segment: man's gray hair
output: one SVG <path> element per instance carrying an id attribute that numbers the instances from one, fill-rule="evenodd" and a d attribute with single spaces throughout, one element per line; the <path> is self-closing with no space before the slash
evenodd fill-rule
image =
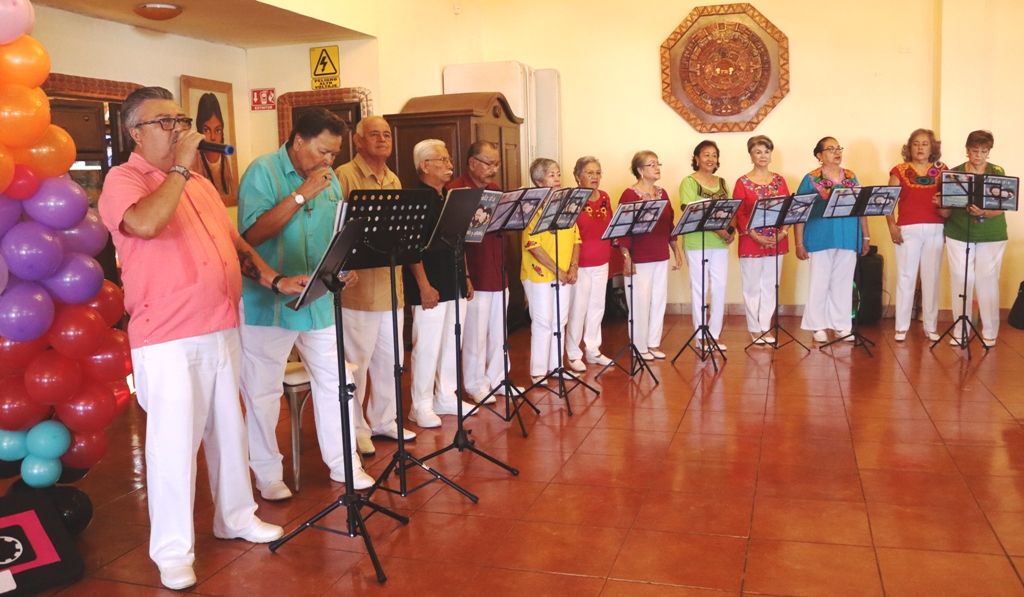
<path id="1" fill-rule="evenodd" d="M 150 100 L 174 100 L 173 94 L 167 89 L 160 87 L 142 87 L 134 91 L 127 96 L 123 102 L 120 109 L 121 123 L 125 133 L 127 136 L 129 130 L 135 127 L 139 124 L 139 109 L 144 102 Z"/>
<path id="2" fill-rule="evenodd" d="M 372 115 L 361 119 L 356 123 L 355 128 L 355 134 L 363 137 L 364 125 L 363 127 L 364 122 L 370 121 L 378 119 L 382 121 L 390 127 L 390 125 L 383 116 L 376 115 Z"/>
<path id="3" fill-rule="evenodd" d="M 437 154 L 442 150 L 446 149 L 446 145 L 443 141 L 436 139 L 426 139 L 417 143 L 413 149 L 413 158 L 415 167 L 417 172 L 422 172 L 421 165 L 427 160 L 436 158 Z"/>

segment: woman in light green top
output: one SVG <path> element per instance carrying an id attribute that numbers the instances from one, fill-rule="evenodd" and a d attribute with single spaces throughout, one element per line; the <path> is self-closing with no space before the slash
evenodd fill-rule
<path id="1" fill-rule="evenodd" d="M 726 346 L 718 341 L 723 326 L 728 265 L 728 247 L 734 237 L 734 228 L 712 232 L 697 232 L 684 235 L 684 247 L 689 269 L 691 292 L 693 325 L 695 329 L 701 325 L 701 311 L 706 300 L 702 288 L 711 294 L 710 312 L 706 324 L 721 350 L 726 350 Z M 694 171 L 681 182 L 679 192 L 682 206 L 695 201 L 709 199 L 729 199 L 729 191 L 725 180 L 715 174 L 719 166 L 719 151 L 715 142 L 706 140 L 699 143 L 694 150 L 691 165 Z M 704 284 L 701 283 L 702 246 L 706 263 Z"/>
<path id="2" fill-rule="evenodd" d="M 940 209 L 940 214 L 945 217 L 946 254 L 949 265 L 953 315 L 955 319 L 963 313 L 963 305 L 960 297 L 964 292 L 964 273 L 966 268 L 967 278 L 966 301 L 969 309 L 972 304 L 972 293 L 976 291 L 982 325 L 982 338 L 986 347 L 996 344 L 1000 322 L 999 276 L 1008 238 L 1006 220 L 1004 211 L 983 209 L 970 204 L 967 208 Z M 979 130 L 970 133 L 966 142 L 967 162 L 952 169 L 956 171 L 983 174 L 1004 175 L 1003 168 L 988 162 L 989 153 L 994 144 L 994 138 L 991 132 Z M 966 337 L 968 330 L 956 329 L 949 344 L 960 345 Z"/>

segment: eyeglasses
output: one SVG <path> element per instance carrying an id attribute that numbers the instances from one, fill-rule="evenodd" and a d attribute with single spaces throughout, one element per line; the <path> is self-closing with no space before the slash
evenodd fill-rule
<path id="1" fill-rule="evenodd" d="M 450 158 L 451 157 L 445 157 L 441 158 L 430 158 L 423 160 L 428 162 L 431 161 L 437 161 L 451 165 L 453 163 Z"/>
<path id="2" fill-rule="evenodd" d="M 658 166 L 656 167 L 661 167 L 663 164 L 659 162 L 654 162 L 650 163 L 644 164 L 644 167 L 653 167 Z"/>
<path id="3" fill-rule="evenodd" d="M 501 161 L 499 160 L 492 162 L 482 159 L 476 156 L 472 156 L 471 159 L 475 160 L 481 163 L 490 168 L 497 168 L 501 166 Z"/>
<path id="4" fill-rule="evenodd" d="M 192 127 L 193 119 L 186 117 L 165 117 L 137 123 L 133 128 L 137 128 L 146 125 L 155 124 L 159 124 L 164 131 L 172 131 L 176 127 L 184 129 L 188 129 Z"/>
<path id="5" fill-rule="evenodd" d="M 844 148 L 841 146 L 828 146 L 824 148 L 823 149 L 824 152 L 836 153 L 843 152 Z"/>

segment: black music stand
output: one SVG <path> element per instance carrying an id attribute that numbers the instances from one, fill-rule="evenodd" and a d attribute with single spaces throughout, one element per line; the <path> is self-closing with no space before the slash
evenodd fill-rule
<path id="1" fill-rule="evenodd" d="M 542 387 L 554 393 L 565 401 L 568 413 L 571 417 L 573 413 L 568 397 L 568 392 L 581 385 L 598 395 L 600 391 L 564 367 L 562 336 L 560 297 L 558 287 L 560 283 L 558 279 L 559 263 L 559 248 L 558 231 L 573 228 L 583 207 L 593 193 L 595 189 L 577 187 L 559 189 L 550 194 L 531 236 L 548 232 L 554 234 L 555 252 L 553 259 L 555 267 L 554 279 L 551 284 L 555 297 L 554 335 L 556 339 L 557 367 L 527 389 Z M 545 385 L 549 379 L 555 379 L 557 383 L 557 390 L 553 390 Z M 565 382 L 567 378 L 575 382 L 568 390 Z"/>
<path id="2" fill-rule="evenodd" d="M 291 308 L 297 310 L 310 304 L 330 291 L 334 297 L 334 309 L 339 375 L 338 397 L 342 432 L 343 464 L 346 480 L 344 492 L 324 508 L 289 533 L 269 544 L 270 551 L 275 552 L 280 547 L 307 529 L 314 528 L 351 537 L 361 535 L 379 583 L 386 582 L 386 577 L 375 550 L 360 509 L 365 506 L 374 511 L 369 514 L 381 513 L 404 524 L 408 524 L 408 518 L 374 502 L 354 490 L 351 427 L 349 404 L 354 398 L 353 386 L 348 382 L 343 328 L 342 291 L 345 285 L 339 278 L 352 249 L 363 234 L 363 222 L 356 220 L 349 223 L 336 233 L 310 279 L 309 283 L 297 299 L 287 305 Z M 320 520 L 341 506 L 346 509 L 347 525 L 344 531 L 318 525 Z"/>
<path id="3" fill-rule="evenodd" d="M 817 195 L 817 193 L 771 197 L 757 200 L 746 230 L 753 230 L 768 227 L 779 229 L 783 226 L 805 224 Z M 779 239 L 777 235 L 774 247 L 775 275 L 775 304 L 773 316 L 773 330 L 763 332 L 753 341 L 746 346 L 745 351 L 756 345 L 767 345 L 777 350 L 791 343 L 796 343 L 810 353 L 809 348 L 782 326 L 779 320 L 779 294 L 780 284 L 779 261 Z M 784 333 L 790 339 L 780 343 L 780 332 Z M 766 342 L 764 338 L 772 332 L 773 342 Z"/>
<path id="4" fill-rule="evenodd" d="M 668 201 L 663 199 L 624 203 L 618 206 L 601 238 L 605 240 L 636 236 L 649 233 L 655 227 L 663 212 L 668 206 Z M 630 307 L 628 317 L 628 344 L 619 349 L 610 362 L 594 377 L 598 379 L 613 365 L 624 372 L 632 379 L 647 372 L 657 385 L 661 383 L 634 343 L 634 318 L 635 302 L 633 290 L 633 281 L 635 273 L 623 277 L 627 278 Z M 617 362 L 626 352 L 629 357 L 629 369 Z"/>
<path id="5" fill-rule="evenodd" d="M 738 200 L 728 199 L 707 199 L 687 204 L 671 236 L 683 235 L 696 232 L 701 232 L 701 323 L 672 359 L 673 364 L 688 347 L 703 361 L 710 357 L 715 371 L 719 371 L 714 352 L 717 352 L 724 362 L 727 358 L 710 331 L 707 321 L 707 315 L 710 307 L 707 303 L 705 286 L 706 270 L 705 239 L 704 232 L 724 230 L 728 228 L 742 202 Z"/>
<path id="6" fill-rule="evenodd" d="M 449 191 L 436 225 L 425 251 L 449 251 L 453 256 L 455 275 L 455 324 L 454 328 L 456 357 L 456 405 L 457 427 L 452 443 L 425 456 L 421 460 L 425 462 L 453 449 L 463 452 L 467 450 L 505 469 L 513 475 L 518 475 L 519 471 L 478 448 L 469 437 L 472 431 L 465 428 L 463 421 L 481 407 L 478 403 L 467 413 L 463 413 L 463 398 L 465 394 L 463 368 L 460 308 L 461 282 L 465 277 L 463 244 L 467 238 L 467 228 L 474 232 L 472 237 L 478 244 L 482 239 L 486 227 L 482 225 L 475 226 L 479 235 L 471 227 L 475 214 L 483 199 L 494 205 L 501 193 L 480 188 L 474 189 L 463 188 Z M 493 197 L 484 197 L 489 194 Z"/>
<path id="7" fill-rule="evenodd" d="M 822 218 L 887 216 L 893 213 L 898 202 L 901 188 L 897 186 L 840 187 L 834 188 L 825 207 Z M 818 349 L 823 350 L 837 343 L 852 338 L 853 347 L 863 347 L 869 356 L 873 356 L 869 347 L 876 343 L 859 333 L 859 307 L 857 316 L 852 317 L 850 332 L 823 344 Z M 861 286 L 861 269 L 858 264 L 855 270 L 854 284 L 859 294 Z M 859 253 L 856 259 L 860 260 Z"/>
<path id="8" fill-rule="evenodd" d="M 947 171 L 942 173 L 940 206 L 945 209 L 965 209 L 971 204 L 983 209 L 1010 211 L 1017 211 L 1019 192 L 1019 178 L 1013 177 Z M 971 359 L 970 342 L 977 337 L 986 353 L 991 347 L 983 341 L 982 337 L 971 319 L 967 304 L 971 230 L 971 224 L 974 217 L 967 213 L 967 242 L 965 242 L 965 259 L 962 292 L 960 296 L 962 307 L 961 313 L 938 339 L 931 344 L 930 349 L 934 349 L 947 334 Z M 955 330 L 960 325 L 960 334 L 958 339 Z"/>
<path id="9" fill-rule="evenodd" d="M 477 498 L 447 477 L 409 453 L 405 448 L 400 353 L 403 349 L 398 336 L 396 270 L 398 266 L 418 262 L 430 230 L 427 228 L 435 193 L 429 189 L 407 190 L 353 190 L 346 201 L 339 206 L 338 226 L 357 219 L 363 222 L 364 232 L 360 241 L 353 247 L 346 267 L 356 270 L 388 266 L 390 273 L 392 336 L 394 348 L 394 381 L 395 385 L 397 449 L 391 460 L 369 492 L 369 497 L 379 489 L 405 496 L 435 481 L 439 480 L 475 502 Z M 409 490 L 407 482 L 407 468 L 411 465 L 419 467 L 433 477 Z M 388 488 L 384 483 L 395 470 L 399 480 L 399 489 Z"/>
<path id="10" fill-rule="evenodd" d="M 510 369 L 509 344 L 507 322 L 507 273 L 505 267 L 506 260 L 504 238 L 501 238 L 501 277 L 502 287 L 503 379 L 490 390 L 480 403 L 486 408 L 507 422 L 517 418 L 523 438 L 528 436 L 520 411 L 524 404 L 530 407 L 536 414 L 540 415 L 540 409 L 526 397 L 525 393 L 510 380 Z M 535 211 L 552 190 L 547 187 L 535 187 L 514 190 L 502 194 L 487 228 L 487 233 L 496 233 L 500 238 L 503 231 L 522 231 L 531 219 Z M 498 394 L 503 394 L 505 398 L 505 411 L 504 415 L 487 405 L 488 399 Z"/>

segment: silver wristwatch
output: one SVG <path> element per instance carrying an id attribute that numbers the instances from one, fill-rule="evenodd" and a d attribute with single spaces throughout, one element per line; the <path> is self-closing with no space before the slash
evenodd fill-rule
<path id="1" fill-rule="evenodd" d="M 291 192 L 291 196 L 297 205 L 303 205 L 306 199 L 302 194 L 295 192 Z"/>
<path id="2" fill-rule="evenodd" d="M 187 181 L 191 178 L 191 173 L 189 169 L 184 166 L 180 165 L 174 165 L 169 169 L 168 174 L 173 173 L 178 173 Z"/>

